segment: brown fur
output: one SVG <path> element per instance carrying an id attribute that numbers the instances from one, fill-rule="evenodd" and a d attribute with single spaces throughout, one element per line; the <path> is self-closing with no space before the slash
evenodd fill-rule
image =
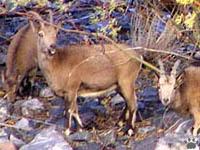
<path id="1" fill-rule="evenodd" d="M 129 115 L 131 115 L 127 119 L 129 124 L 134 127 L 135 116 L 137 108 L 134 87 L 135 89 L 135 81 L 137 77 L 141 67 L 141 63 L 137 61 L 132 59 L 128 56 L 122 52 L 117 49 L 112 44 L 100 45 L 76 45 L 68 46 L 64 48 L 54 48 L 54 50 L 46 48 L 46 43 L 48 43 L 48 40 L 44 41 L 43 38 L 45 36 L 45 32 L 42 32 L 42 37 L 38 36 L 38 58 L 39 66 L 47 80 L 47 81 L 50 86 L 59 96 L 63 96 L 68 99 L 69 104 L 69 109 L 70 119 L 73 115 L 81 126 L 82 124 L 78 115 L 78 108 L 76 102 L 77 96 L 82 94 L 85 96 L 90 95 L 97 96 L 104 93 L 108 90 L 112 90 L 116 87 L 118 87 L 122 95 L 125 99 L 127 103 Z M 133 51 L 130 51 L 130 55 L 135 55 L 141 57 Z M 118 45 L 124 49 L 128 46 L 120 44 L 122 45 Z M 71 124 L 71 118 L 69 121 L 69 128 Z M 54 53 L 51 56 L 51 51 Z"/>
<path id="2" fill-rule="evenodd" d="M 7 54 L 6 70 L 5 77 L 5 82 L 4 86 L 6 90 L 8 100 L 12 100 L 11 101 L 15 99 L 16 92 L 18 89 L 21 82 L 26 75 L 37 66 L 37 42 L 36 40 L 38 31 L 40 26 L 38 24 L 40 23 L 30 21 L 30 23 L 21 28 L 14 36 L 9 46 Z M 42 18 L 35 12 L 28 12 L 32 15 L 37 19 L 41 20 Z M 55 30 L 55 28 L 49 25 L 44 24 L 47 29 L 48 27 L 48 30 Z M 34 29 L 32 26 L 34 23 Z"/>
<path id="3" fill-rule="evenodd" d="M 180 60 L 177 60 L 172 68 L 171 74 L 167 74 L 164 68 L 164 63 L 160 60 L 158 61 L 160 68 L 161 72 L 160 73 L 158 82 L 159 88 L 159 96 L 161 101 L 163 105 L 172 107 L 175 110 L 181 114 L 186 115 L 191 114 L 194 118 L 194 127 L 193 134 L 195 137 L 198 133 L 198 129 L 200 129 L 200 78 L 199 80 L 200 72 L 200 66 L 198 65 L 200 62 L 196 61 L 192 63 L 186 68 L 184 70 L 182 73 L 177 73 L 177 69 L 180 64 Z"/>
<path id="4" fill-rule="evenodd" d="M 200 127 L 200 78 L 199 80 L 200 72 L 200 67 L 194 66 L 189 66 L 189 67 L 185 69 L 183 76 L 183 84 L 181 84 L 179 88 L 176 91 L 175 101 L 173 102 L 172 107 L 179 112 L 184 113 L 184 114 L 188 112 L 187 111 L 193 115 L 195 124 L 194 125 L 194 129 L 193 133 L 196 134 L 197 132 L 197 131 Z M 196 133 L 194 133 L 195 131 Z"/>

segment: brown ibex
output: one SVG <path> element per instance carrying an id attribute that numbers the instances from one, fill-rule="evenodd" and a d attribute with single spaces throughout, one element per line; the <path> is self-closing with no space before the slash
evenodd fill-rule
<path id="1" fill-rule="evenodd" d="M 136 115 L 137 105 L 134 88 L 135 88 L 135 81 L 137 77 L 141 67 L 141 63 L 135 60 L 131 59 L 131 57 L 121 51 L 114 46 L 110 44 L 100 45 L 74 45 L 68 46 L 61 48 L 55 46 L 51 46 L 50 40 L 45 29 L 41 28 L 38 34 L 38 62 L 39 66 L 45 77 L 50 87 L 54 90 L 57 95 L 62 96 L 66 99 L 68 98 L 69 106 L 69 130 L 71 126 L 71 120 L 73 116 L 78 122 L 80 126 L 83 126 L 80 118 L 78 112 L 78 107 L 76 102 L 77 96 L 97 96 L 104 93 L 114 89 L 119 88 L 120 92 L 125 99 L 127 103 L 126 113 L 124 114 L 129 114 L 129 117 L 125 117 L 131 127 L 134 128 L 134 126 Z M 130 50 L 130 55 L 134 55 L 140 57 L 136 52 Z M 124 49 L 128 46 L 124 45 L 118 45 Z"/>
<path id="2" fill-rule="evenodd" d="M 177 69 L 180 63 L 179 59 L 178 61 L 175 62 L 175 63 L 170 74 L 171 75 L 167 75 L 164 69 L 164 65 L 161 60 L 159 62 L 161 73 L 158 81 L 159 89 L 159 96 L 163 105 L 168 106 L 169 106 L 178 112 L 182 114 L 191 114 L 194 118 L 193 135 L 197 135 L 199 131 L 198 131 L 200 127 L 200 78 L 200 66 L 193 64 L 198 64 L 196 63 L 192 64 L 186 68 L 184 70 L 182 73 L 177 73 Z"/>
<path id="3" fill-rule="evenodd" d="M 4 77 L 4 87 L 6 91 L 7 95 L 7 99 L 12 101 L 14 100 L 16 95 L 16 91 L 17 91 L 21 82 L 28 73 L 37 66 L 37 33 L 40 28 L 41 24 L 40 21 L 44 21 L 38 13 L 31 11 L 27 13 L 35 20 L 30 20 L 28 24 L 23 27 L 14 35 L 12 40 L 9 46 L 7 54 L 6 71 Z M 44 27 L 48 32 L 48 36 L 52 37 L 51 38 L 51 41 L 48 42 L 54 44 L 56 40 L 56 35 L 58 31 L 57 28 L 54 27 L 48 24 L 42 23 Z M 53 20 L 52 13 L 50 13 L 50 23 L 53 23 Z"/>

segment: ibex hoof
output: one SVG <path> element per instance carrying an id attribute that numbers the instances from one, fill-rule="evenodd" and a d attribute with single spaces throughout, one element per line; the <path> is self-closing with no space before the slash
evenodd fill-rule
<path id="1" fill-rule="evenodd" d="M 128 135 L 131 136 L 133 136 L 134 132 L 133 129 L 129 129 L 128 131 Z"/>
<path id="2" fill-rule="evenodd" d="M 71 132 L 70 128 L 69 128 L 65 130 L 64 134 L 67 136 L 69 136 Z"/>
<path id="3" fill-rule="evenodd" d="M 200 134 L 200 127 L 198 128 L 193 127 L 192 134 L 195 138 L 197 136 Z"/>

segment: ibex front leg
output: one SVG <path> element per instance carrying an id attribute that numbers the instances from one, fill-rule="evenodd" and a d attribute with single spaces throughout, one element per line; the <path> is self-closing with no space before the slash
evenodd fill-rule
<path id="1" fill-rule="evenodd" d="M 79 84 L 76 82 L 71 82 L 74 80 L 70 80 L 68 84 L 68 97 L 69 107 L 68 111 L 69 115 L 69 120 L 68 131 L 67 129 L 66 134 L 70 134 L 70 130 L 72 126 L 72 118 L 74 117 L 75 119 L 82 128 L 83 126 L 82 122 L 78 113 L 77 99 L 77 95 L 78 89 L 80 84 Z"/>

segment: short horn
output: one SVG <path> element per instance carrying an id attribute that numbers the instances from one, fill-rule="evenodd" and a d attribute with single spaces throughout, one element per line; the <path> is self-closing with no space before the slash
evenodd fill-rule
<path id="1" fill-rule="evenodd" d="M 38 13 L 33 11 L 29 11 L 28 13 L 29 17 L 30 17 L 34 20 L 37 20 L 42 28 L 43 27 L 44 27 L 43 19 Z M 32 29 L 35 29 L 33 28 L 33 24 L 31 21 L 32 25 L 31 23 Z"/>
<path id="2" fill-rule="evenodd" d="M 158 63 L 160 68 L 161 74 L 165 74 L 164 65 L 163 63 L 159 58 Z"/>
<path id="3" fill-rule="evenodd" d="M 171 75 L 172 76 L 176 76 L 177 74 L 177 69 L 179 66 L 181 61 L 179 60 L 177 60 L 172 68 Z"/>

